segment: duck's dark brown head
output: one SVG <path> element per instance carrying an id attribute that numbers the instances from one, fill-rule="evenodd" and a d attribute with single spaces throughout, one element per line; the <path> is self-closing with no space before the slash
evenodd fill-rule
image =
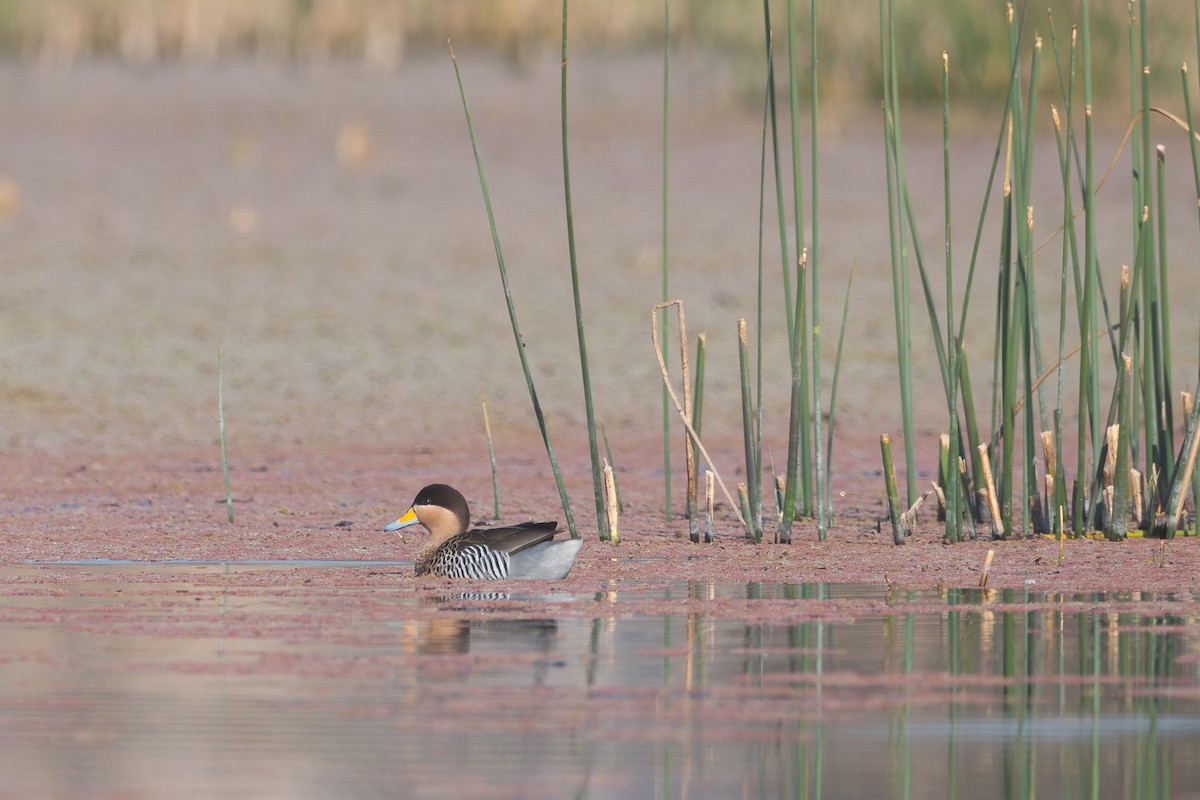
<path id="1" fill-rule="evenodd" d="M 418 522 L 429 531 L 432 537 L 431 545 L 437 543 L 469 530 L 470 522 L 469 506 L 463 495 L 451 486 L 444 484 L 431 484 L 420 490 L 414 499 L 410 508 L 403 516 L 385 528 L 385 530 L 398 530 Z"/>

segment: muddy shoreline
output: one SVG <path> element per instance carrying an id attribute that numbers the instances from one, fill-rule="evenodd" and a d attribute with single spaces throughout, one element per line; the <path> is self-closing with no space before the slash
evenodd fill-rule
<path id="1" fill-rule="evenodd" d="M 219 462 L 212 451 L 83 459 L 68 456 L 8 457 L 1 471 L 5 535 L 0 538 L 0 561 L 7 564 L 102 559 L 123 561 L 412 560 L 426 535 L 418 528 L 402 541 L 380 529 L 400 512 L 426 479 L 451 475 L 471 500 L 477 521 L 492 502 L 490 476 L 474 449 L 408 454 L 400 467 L 392 450 L 362 447 L 313 450 L 264 450 L 256 457 L 241 455 L 233 472 L 235 523 L 227 523 Z M 1060 567 L 1057 542 L 1043 538 L 944 544 L 937 522 L 927 517 L 904 546 L 893 546 L 874 477 L 838 478 L 838 516 L 825 542 L 818 542 L 812 521 L 801 522 L 792 545 L 746 541 L 729 510 L 719 507 L 716 542 L 690 544 L 681 514 L 668 524 L 661 510 L 661 480 L 651 465 L 625 467 L 620 474 L 624 503 L 620 546 L 600 542 L 594 527 L 586 474 L 567 468 L 577 525 L 586 542 L 571 576 L 553 587 L 564 592 L 590 592 L 684 581 L 865 584 L 898 588 L 976 588 L 987 549 L 996 550 L 987 587 L 1053 594 L 1142 592 L 1157 599 L 1192 597 L 1200 588 L 1200 539 L 1184 536 L 1166 544 L 1137 538 L 1119 543 L 1096 540 L 1067 541 Z M 507 520 L 563 518 L 542 453 L 529 451 L 500 465 L 502 517 Z M 305 579 L 429 591 L 494 587 L 413 578 L 406 567 L 388 566 L 377 570 L 315 571 Z M 255 581 L 253 569 L 232 581 Z"/>

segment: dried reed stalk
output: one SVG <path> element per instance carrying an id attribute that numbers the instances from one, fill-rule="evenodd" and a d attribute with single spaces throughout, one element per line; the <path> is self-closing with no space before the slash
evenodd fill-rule
<path id="1" fill-rule="evenodd" d="M 989 548 L 986 555 L 979 581 L 979 586 L 981 589 L 986 587 L 988 580 L 991 565 L 994 559 L 995 552 L 993 548 Z"/>
<path id="2" fill-rule="evenodd" d="M 617 499 L 617 494 L 613 469 L 606 458 L 603 469 L 603 482 L 607 515 L 609 539 L 613 545 L 619 544 L 619 503 Z"/>
<path id="3" fill-rule="evenodd" d="M 683 423 L 689 443 L 693 442 L 715 477 L 723 493 L 742 525 L 747 523 L 699 437 L 692 426 L 689 416 L 671 384 L 659 340 L 658 321 L 658 312 L 676 305 L 680 323 L 682 350 L 686 354 L 686 340 L 683 335 L 683 303 L 679 299 L 657 304 L 651 309 L 652 340 L 662 379 L 669 397 Z M 684 385 L 689 385 L 685 374 Z"/>
<path id="4" fill-rule="evenodd" d="M 492 479 L 494 504 L 493 505 L 494 519 L 499 519 L 501 513 L 498 492 L 498 484 L 497 467 L 492 432 L 485 397 L 482 393 L 480 398 L 484 425 L 488 448 L 491 473 Z"/>
<path id="5" fill-rule="evenodd" d="M 886 433 L 881 435 L 880 442 L 888 504 L 889 518 L 892 524 L 894 544 L 901 545 L 905 543 L 906 533 L 902 519 L 903 515 L 900 509 L 900 502 L 891 450 L 890 436 Z"/>
<path id="6" fill-rule="evenodd" d="M 986 493 L 987 505 L 991 515 L 995 538 L 1003 538 L 1005 533 L 994 482 L 992 470 L 986 446 L 982 444 L 978 446 L 985 485 L 983 489 Z"/>

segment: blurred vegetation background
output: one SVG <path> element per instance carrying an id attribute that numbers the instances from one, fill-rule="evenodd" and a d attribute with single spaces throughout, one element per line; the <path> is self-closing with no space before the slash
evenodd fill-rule
<path id="1" fill-rule="evenodd" d="M 457 43 L 482 43 L 508 53 L 515 61 L 557 45 L 561 22 L 559 0 L 0 0 L 0 52 L 21 62 L 63 66 L 84 58 L 112 58 L 138 65 L 175 61 L 205 61 L 233 56 L 288 60 L 335 58 L 357 60 L 376 69 L 397 69 L 411 52 L 452 39 Z M 940 52 L 951 51 L 955 99 L 988 102 L 1002 96 L 1008 81 L 1007 4 L 1001 0 L 911 1 L 897 3 L 898 50 L 910 63 L 899 65 L 910 100 L 932 99 L 940 95 Z M 828 97 L 874 99 L 880 86 L 878 0 L 841 0 L 819 4 L 822 90 Z M 670 10 L 672 46 L 707 50 L 753 64 L 764 52 L 763 4 L 758 0 L 672 0 Z M 660 47 L 664 18 L 663 3 L 649 0 L 585 0 L 570 7 L 573 45 L 615 49 Z M 1128 90 L 1130 9 L 1126 3 L 1095 2 L 1090 10 L 1097 93 L 1115 96 Z M 1179 64 L 1195 54 L 1193 10 L 1190 3 L 1175 0 L 1151 4 L 1152 80 L 1177 89 Z M 1049 48 L 1051 16 L 1064 58 L 1072 24 L 1078 23 L 1080 0 L 1052 0 L 1015 7 L 1018 15 L 1025 9 L 1027 34 L 1040 34 Z M 771 13 L 779 42 L 786 17 L 786 2 L 774 0 Z M 800 27 L 808 26 L 809 2 L 795 3 Z M 1056 89 L 1052 71 L 1047 70 L 1047 89 Z"/>

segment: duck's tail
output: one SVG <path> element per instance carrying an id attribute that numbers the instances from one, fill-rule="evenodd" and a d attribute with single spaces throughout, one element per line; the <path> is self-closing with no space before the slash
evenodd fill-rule
<path id="1" fill-rule="evenodd" d="M 582 544 L 582 539 L 567 539 L 545 542 L 510 555 L 508 578 L 515 579 L 554 580 L 565 578 L 569 574 Z"/>

